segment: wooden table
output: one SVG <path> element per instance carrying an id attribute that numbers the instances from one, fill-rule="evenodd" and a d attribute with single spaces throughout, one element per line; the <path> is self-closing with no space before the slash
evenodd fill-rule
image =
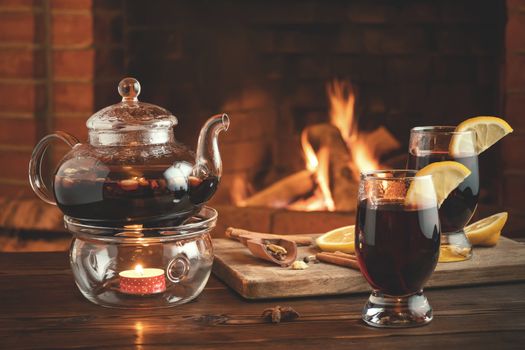
<path id="1" fill-rule="evenodd" d="M 525 283 L 504 284 L 430 290 L 426 293 L 434 309 L 435 320 L 426 327 L 398 330 L 376 329 L 365 326 L 360 320 L 360 311 L 368 295 L 341 296 L 255 302 L 244 300 L 212 276 L 201 296 L 194 301 L 178 307 L 156 310 L 121 310 L 99 307 L 85 300 L 74 285 L 66 253 L 1 253 L 0 258 L 0 349 L 84 349 L 88 348 L 107 349 L 187 348 L 192 349 L 375 349 L 525 349 Z M 263 309 L 277 305 L 293 306 L 302 316 L 294 322 L 275 324 L 265 323 L 260 316 Z"/>

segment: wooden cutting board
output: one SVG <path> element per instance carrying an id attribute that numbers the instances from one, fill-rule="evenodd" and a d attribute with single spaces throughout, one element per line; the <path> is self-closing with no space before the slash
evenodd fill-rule
<path id="1" fill-rule="evenodd" d="M 242 296 L 249 299 L 259 299 L 358 293 L 370 291 L 370 287 L 359 271 L 325 263 L 309 264 L 309 268 L 302 270 L 293 270 L 277 266 L 254 257 L 241 243 L 228 239 L 214 239 L 215 260 L 213 266 L 213 273 Z M 484 248 L 475 246 L 473 258 L 467 261 L 452 263 L 439 263 L 430 280 L 425 288 L 480 284 L 498 282 L 525 280 L 525 245 L 501 236 L 500 243 L 496 247 Z M 298 260 L 319 251 L 314 247 L 298 247 Z"/>

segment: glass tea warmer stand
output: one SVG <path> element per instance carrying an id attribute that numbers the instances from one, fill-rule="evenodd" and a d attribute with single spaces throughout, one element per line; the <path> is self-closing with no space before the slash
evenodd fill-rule
<path id="1" fill-rule="evenodd" d="M 216 224 L 217 211 L 209 207 L 203 207 L 200 212 L 187 220 L 185 224 L 172 227 L 134 227 L 129 225 L 125 227 L 107 227 L 88 225 L 68 216 L 64 216 L 65 226 L 74 236 L 70 250 L 70 262 L 76 284 L 83 295 L 89 300 L 97 304 L 108 307 L 131 308 L 150 308 L 167 307 L 188 302 L 198 296 L 204 287 L 209 277 L 213 261 L 213 249 L 210 232 Z"/>
<path id="2" fill-rule="evenodd" d="M 118 90 L 122 98 L 121 102 L 98 111 L 88 119 L 89 143 L 80 143 L 73 135 L 60 131 L 46 136 L 35 146 L 29 166 L 29 176 L 31 187 L 44 202 L 58 206 L 64 214 L 66 228 L 74 235 L 70 253 L 71 263 L 78 287 L 88 299 L 100 305 L 116 307 L 156 307 L 169 306 L 190 300 L 201 291 L 209 275 L 213 253 L 209 234 L 216 221 L 216 211 L 203 205 L 214 195 L 220 181 L 222 166 L 218 145 L 218 134 L 228 129 L 230 121 L 226 113 L 210 117 L 201 129 L 195 153 L 175 140 L 173 130 L 179 120 L 164 108 L 139 101 L 140 85 L 134 78 L 125 78 L 119 83 Z M 60 161 L 54 173 L 51 190 L 46 186 L 41 173 L 43 158 L 52 140 L 64 141 L 71 149 Z"/>

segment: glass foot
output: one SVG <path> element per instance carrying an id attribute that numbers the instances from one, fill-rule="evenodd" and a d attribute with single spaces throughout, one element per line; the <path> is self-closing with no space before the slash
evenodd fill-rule
<path id="1" fill-rule="evenodd" d="M 428 324 L 433 318 L 433 314 L 432 309 L 422 291 L 412 295 L 401 297 L 388 296 L 383 294 L 378 291 L 374 290 L 370 296 L 363 310 L 362 317 L 363 321 L 371 326 L 382 328 L 394 328 L 415 327 Z"/>
<path id="2" fill-rule="evenodd" d="M 464 232 L 465 231 L 456 231 L 458 232 L 446 233 L 442 232 L 441 238 L 440 253 L 439 258 L 439 262 L 454 262 L 467 260 L 472 257 L 472 246 L 469 241 Z"/>

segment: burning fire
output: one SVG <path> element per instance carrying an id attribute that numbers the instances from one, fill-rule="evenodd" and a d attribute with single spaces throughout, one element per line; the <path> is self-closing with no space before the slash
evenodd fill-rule
<path id="1" fill-rule="evenodd" d="M 307 135 L 305 131 L 303 131 L 301 135 L 301 143 L 303 151 L 305 157 L 306 169 L 312 172 L 315 172 L 319 166 L 319 163 L 318 158 L 315 151 L 308 140 Z"/>
<path id="2" fill-rule="evenodd" d="M 327 86 L 327 90 L 331 106 L 330 111 L 330 122 L 339 129 L 343 138 L 345 141 L 352 157 L 352 167 L 356 179 L 359 178 L 360 172 L 380 169 L 379 164 L 375 156 L 372 148 L 367 146 L 364 141 L 362 136 L 359 132 L 355 115 L 355 94 L 351 84 L 335 80 Z"/>
<path id="3" fill-rule="evenodd" d="M 327 91 L 330 104 L 330 122 L 340 130 L 341 134 L 345 139 L 345 141 L 351 137 L 355 138 L 357 135 L 357 129 L 354 133 L 353 129 L 356 123 L 356 119 L 354 119 L 355 95 L 352 85 L 347 83 L 335 80 L 327 85 Z"/>
<path id="4" fill-rule="evenodd" d="M 379 164 L 375 157 L 372 149 L 367 147 L 359 132 L 355 115 L 355 94 L 351 84 L 335 80 L 327 86 L 327 91 L 330 103 L 330 120 L 331 124 L 338 128 L 346 144 L 351 156 L 351 161 L 349 165 L 353 172 L 355 179 L 359 179 L 359 175 L 361 171 L 365 171 L 379 169 Z M 315 175 L 319 190 L 315 192 L 313 196 L 307 200 L 294 203 L 289 207 L 290 209 L 315 210 L 323 209 L 333 212 L 336 208 L 330 188 L 330 165 L 329 149 L 325 148 L 321 148 L 317 154 L 309 141 L 305 129 L 300 137 L 305 158 L 306 168 Z"/>
<path id="5" fill-rule="evenodd" d="M 329 185 L 329 162 L 330 160 L 328 148 L 321 148 L 317 154 L 309 142 L 306 134 L 303 130 L 301 137 L 301 142 L 305 158 L 306 169 L 315 174 L 316 180 L 318 185 L 317 189 L 311 197 L 305 200 L 295 202 L 288 206 L 288 209 L 310 211 L 322 210 L 335 211 L 335 204 L 333 200 Z"/>
<path id="6" fill-rule="evenodd" d="M 319 165 L 316 171 L 316 177 L 320 190 L 322 194 L 324 205 L 325 203 L 327 211 L 335 211 L 335 205 L 329 185 L 329 148 L 322 148 L 318 154 Z"/>
<path id="7" fill-rule="evenodd" d="M 398 141 L 382 126 L 371 132 L 359 132 L 355 108 L 356 95 L 350 83 L 335 80 L 326 86 L 330 105 L 330 115 L 329 122 L 310 126 L 304 129 L 301 135 L 301 144 L 304 155 L 306 169 L 297 172 L 277 181 L 264 189 L 254 194 L 245 176 L 236 176 L 233 180 L 230 193 L 232 202 L 239 206 L 266 206 L 304 211 L 320 211 L 351 210 L 354 205 L 353 195 L 357 188 L 360 172 L 379 169 L 379 154 L 386 154 L 400 147 Z"/>

